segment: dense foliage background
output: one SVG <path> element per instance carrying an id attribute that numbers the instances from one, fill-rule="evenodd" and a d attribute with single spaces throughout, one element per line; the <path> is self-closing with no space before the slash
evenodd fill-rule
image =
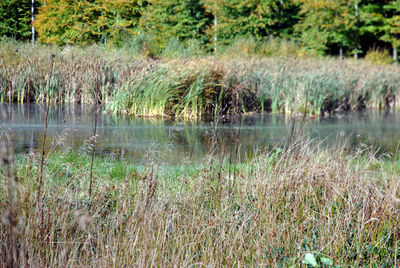
<path id="1" fill-rule="evenodd" d="M 400 46 L 400 0 L 189 0 L 41 0 L 34 3 L 35 18 L 33 22 L 35 27 L 37 42 L 64 45 L 68 44 L 85 45 L 100 42 L 120 46 L 140 37 L 149 47 L 150 39 L 156 49 L 162 50 L 175 43 L 191 44 L 207 51 L 221 50 L 240 39 L 262 42 L 272 37 L 293 41 L 306 50 L 318 55 L 329 55 L 362 56 L 371 50 L 385 49 L 393 53 L 393 57 L 397 60 L 397 50 Z M 20 40 L 32 40 L 31 27 L 32 23 L 31 0 L 1 0 L 0 5 L 0 36 L 8 36 Z"/>

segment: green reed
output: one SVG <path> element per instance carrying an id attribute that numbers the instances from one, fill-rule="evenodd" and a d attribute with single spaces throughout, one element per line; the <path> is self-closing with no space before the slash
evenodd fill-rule
<path id="1" fill-rule="evenodd" d="M 0 45 L 0 100 L 6 102 L 88 103 L 101 103 L 113 111 L 145 116 L 169 116 L 198 117 L 208 114 L 269 111 L 275 113 L 303 113 L 319 115 L 349 110 L 372 109 L 386 109 L 400 107 L 400 79 L 398 66 L 385 66 L 375 65 L 363 60 L 347 60 L 342 62 L 332 59 L 316 59 L 292 57 L 256 58 L 250 54 L 245 58 L 228 54 L 217 57 L 212 56 L 183 57 L 174 60 L 165 58 L 153 59 L 131 54 L 126 49 L 114 49 L 96 45 L 84 48 L 72 47 L 46 47 L 2 41 Z"/>
<path id="2" fill-rule="evenodd" d="M 39 186 L 41 156 L 39 152 L 19 157 L 16 162 L 18 181 L 18 196 L 11 204 L 6 190 L 0 190 L 0 260 L 5 260 L 11 244 L 7 243 L 13 237 L 13 248 L 22 250 L 8 257 L 15 266 L 86 266 L 95 263 L 101 266 L 194 266 L 200 263 L 205 266 L 299 266 L 309 253 L 314 255 L 319 265 L 328 259 L 336 266 L 398 266 L 400 258 L 399 205 L 399 158 L 380 159 L 372 152 L 363 149 L 349 154 L 345 147 L 326 149 L 320 149 L 294 140 L 286 149 L 277 148 L 254 155 L 252 161 L 232 164 L 229 155 L 211 156 L 198 165 L 185 165 L 177 167 L 163 167 L 152 166 L 139 168 L 130 163 L 96 157 L 92 160 L 90 153 L 64 152 L 49 152 L 43 171 L 44 178 L 41 192 L 44 220 L 41 225 L 41 211 L 37 209 L 36 192 Z M 87 190 L 90 184 L 87 172 L 93 164 L 93 191 L 90 198 Z M 9 221 L 10 210 L 18 208 L 18 221 Z M 7 173 L 0 172 L 0 184 L 5 186 L 8 182 Z M 0 170 L 5 170 L 8 166 L 2 165 Z"/>

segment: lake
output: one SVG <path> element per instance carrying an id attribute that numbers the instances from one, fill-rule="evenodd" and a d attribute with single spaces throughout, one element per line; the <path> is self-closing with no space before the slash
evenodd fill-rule
<path id="1" fill-rule="evenodd" d="M 197 121 L 183 121 L 157 118 L 140 118 L 130 117 L 101 112 L 98 116 L 97 125 L 97 133 L 96 154 L 115 159 L 125 159 L 140 165 L 156 164 L 161 165 L 178 165 L 184 162 L 200 162 L 210 151 L 227 154 L 236 153 L 236 149 L 239 144 L 238 155 L 242 161 L 251 156 L 257 151 L 268 149 L 286 142 L 289 136 L 293 122 L 299 127 L 301 119 L 293 119 L 284 115 L 261 114 L 249 116 L 243 116 L 234 120 L 221 119 L 218 125 L 209 120 Z M 308 139 L 321 146 L 329 146 L 346 143 L 350 149 L 364 148 L 370 146 L 378 149 L 382 152 L 395 153 L 400 139 L 400 115 L 392 113 L 367 112 L 342 114 L 316 119 L 307 119 L 303 126 L 303 135 Z M 48 137 L 46 145 L 48 150 L 76 150 L 86 153 L 90 152 L 90 139 L 93 135 L 95 116 L 94 107 L 66 105 L 54 105 L 49 108 L 48 125 Z M 39 150 L 43 139 L 46 106 L 34 104 L 0 104 L 0 133 L 11 133 L 12 140 L 17 154 L 27 153 L 33 150 Z"/>

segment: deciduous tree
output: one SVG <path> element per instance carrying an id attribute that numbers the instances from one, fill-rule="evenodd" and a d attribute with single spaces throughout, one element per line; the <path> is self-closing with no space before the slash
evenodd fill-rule
<path id="1" fill-rule="evenodd" d="M 344 48 L 353 48 L 357 42 L 357 35 L 359 30 L 357 26 L 358 16 L 358 0 L 301 0 L 302 4 L 302 8 L 301 12 L 303 16 L 302 20 L 297 26 L 297 30 L 300 34 L 301 41 L 308 47 L 316 51 L 323 53 L 327 51 L 330 46 L 338 46 L 341 59 Z"/>
<path id="2" fill-rule="evenodd" d="M 161 47 L 165 46 L 170 38 L 176 38 L 182 41 L 189 39 L 197 39 L 205 42 L 205 32 L 208 26 L 211 22 L 211 16 L 206 10 L 203 4 L 198 0 L 183 0 L 179 1 L 173 0 L 150 0 L 147 8 L 142 17 L 141 24 L 141 28 L 145 31 L 152 34 L 156 39 Z"/>
<path id="3" fill-rule="evenodd" d="M 69 44 L 77 44 L 86 45 L 95 42 L 111 40 L 118 42 L 124 36 L 135 33 L 140 19 L 143 2 L 138 0 L 96 0 L 92 1 L 82 0 L 47 0 L 46 6 L 41 7 L 35 23 L 39 36 L 40 41 L 44 43 Z"/>
<path id="4" fill-rule="evenodd" d="M 228 43 L 237 36 L 251 36 L 255 37 L 259 40 L 271 35 L 278 36 L 287 37 L 293 33 L 293 26 L 298 22 L 299 14 L 299 8 L 298 4 L 290 0 L 286 1 L 278 0 L 226 0 L 214 2 L 209 0 L 207 3 L 210 10 L 217 8 L 217 11 L 213 11 L 218 17 L 218 27 L 217 32 L 220 40 L 224 43 Z"/>

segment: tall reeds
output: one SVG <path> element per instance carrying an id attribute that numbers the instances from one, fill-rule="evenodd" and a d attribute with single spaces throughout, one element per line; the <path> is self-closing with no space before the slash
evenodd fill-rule
<path id="1" fill-rule="evenodd" d="M 25 240 L 23 223 L 24 221 L 22 213 L 21 195 L 20 192 L 21 185 L 17 176 L 15 162 L 10 133 L 0 133 L 0 181 L 3 190 L 0 198 L 1 202 L 0 211 L 0 232 L 1 230 L 0 238 L 1 242 L 0 249 L 0 265 L 3 267 L 27 267 Z"/>
<path id="2" fill-rule="evenodd" d="M 280 57 L 271 58 L 211 57 L 182 58 L 178 59 L 157 59 L 134 57 L 123 50 L 113 50 L 98 46 L 84 48 L 68 47 L 62 48 L 2 43 L 0 45 L 0 101 L 18 102 L 99 103 L 107 106 L 110 111 L 146 116 L 163 116 L 198 117 L 208 114 L 229 113 L 238 109 L 243 113 L 255 111 L 319 114 L 350 110 L 373 109 L 388 109 L 392 107 L 399 107 L 400 70 L 399 66 L 387 66 L 373 65 L 366 61 L 357 61 L 349 60 L 342 62 L 332 59 L 316 59 Z"/>

